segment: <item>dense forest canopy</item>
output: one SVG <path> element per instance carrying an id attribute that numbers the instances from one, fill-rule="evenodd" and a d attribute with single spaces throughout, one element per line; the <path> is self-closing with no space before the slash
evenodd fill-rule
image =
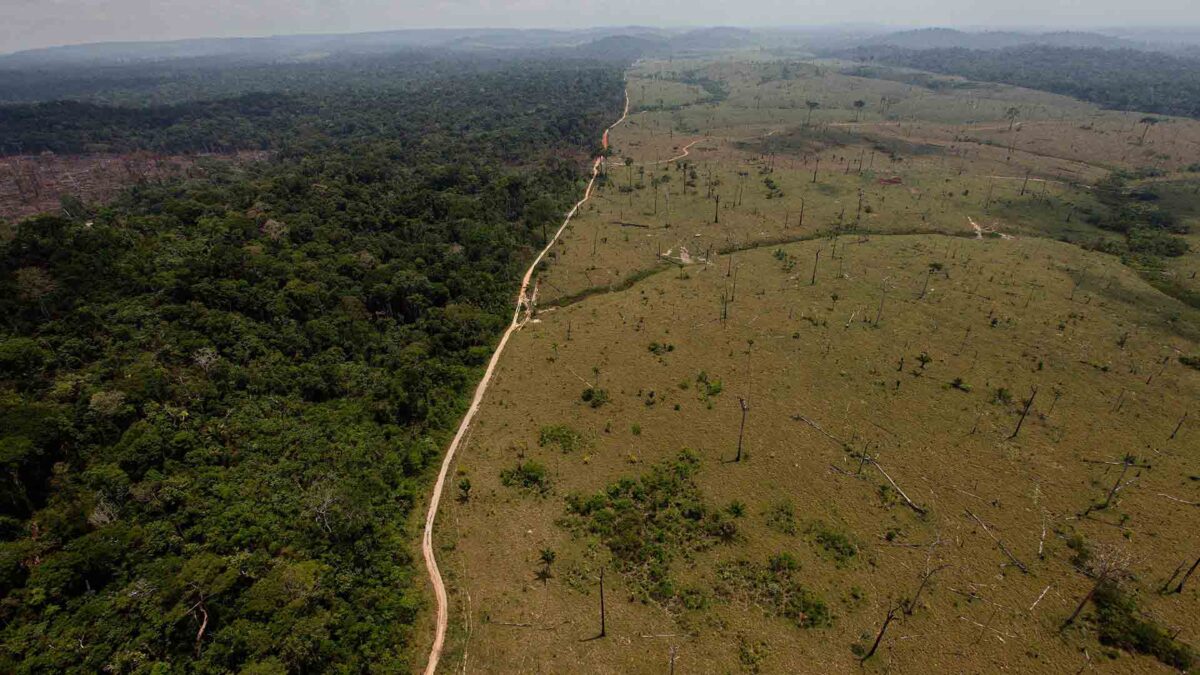
<path id="1" fill-rule="evenodd" d="M 1200 60 L 1159 53 L 1129 50 L 1091 49 L 1031 45 L 997 50 L 977 50 L 958 48 L 916 50 L 886 46 L 858 48 L 839 55 L 862 62 L 879 62 L 981 81 L 998 82 L 1067 95 L 1111 108 L 1200 118 Z"/>
<path id="2" fill-rule="evenodd" d="M 525 67 L 515 70 L 511 60 L 450 58 L 433 60 L 424 54 L 408 58 L 396 56 L 304 70 L 291 65 L 247 71 L 235 67 L 214 71 L 211 78 L 193 72 L 181 82 L 186 85 L 196 79 L 219 95 L 215 98 L 162 104 L 120 105 L 98 101 L 59 100 L 0 106 L 0 153 L 127 151 L 142 149 L 164 152 L 214 152 L 244 149 L 294 149 L 310 153 L 316 145 L 377 138 L 420 140 L 424 136 L 442 146 L 441 134 L 481 133 L 489 142 L 484 150 L 522 157 L 534 147 L 565 141 L 581 149 L 595 144 L 595 128 L 574 109 L 553 104 L 555 96 L 592 90 L 610 73 L 591 61 L 524 61 Z M 546 73 L 577 73 L 567 92 L 551 91 L 563 84 Z M 517 86 L 525 96 L 513 99 L 508 88 Z M 345 67 L 360 69 L 341 77 Z M 151 102 L 158 94 L 146 93 Z"/>
<path id="3" fill-rule="evenodd" d="M 0 672 L 409 672 L 409 636 L 421 602 L 421 571 L 412 558 L 411 510 L 505 319 L 521 268 L 580 189 L 582 162 L 622 104 L 621 68 L 594 63 L 457 60 L 453 70 L 416 68 L 407 74 L 381 64 L 377 84 L 297 93 L 270 89 L 223 99 L 127 109 L 59 102 L 4 111 L 3 138 L 27 149 L 262 147 L 273 150 L 272 161 L 131 189 L 119 200 L 74 219 L 48 215 L 19 223 L 0 254 Z"/>

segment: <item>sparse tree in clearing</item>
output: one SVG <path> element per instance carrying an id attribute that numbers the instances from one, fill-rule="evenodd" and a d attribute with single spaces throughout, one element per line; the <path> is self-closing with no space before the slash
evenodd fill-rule
<path id="1" fill-rule="evenodd" d="M 600 613 L 600 630 L 599 637 L 606 637 L 606 617 L 605 604 L 604 581 L 604 567 L 600 569 L 599 585 Z"/>
<path id="2" fill-rule="evenodd" d="M 860 121 L 862 112 L 866 105 L 865 101 L 861 100 L 857 100 L 853 102 L 853 106 L 856 110 L 856 122 Z"/>
<path id="3" fill-rule="evenodd" d="M 813 112 L 820 107 L 820 102 L 810 100 L 806 102 L 806 106 L 808 110 L 807 118 L 805 124 L 807 126 L 811 124 L 811 120 Z"/>
<path id="4" fill-rule="evenodd" d="M 1008 130 L 1011 132 L 1015 124 L 1021 113 L 1020 108 L 1014 106 L 1008 108 L 1005 113 L 1005 117 L 1010 122 Z"/>
<path id="5" fill-rule="evenodd" d="M 743 441 L 746 419 L 749 409 L 749 405 L 746 399 L 739 397 L 739 404 L 742 412 L 737 451 L 735 462 L 740 462 L 742 458 Z"/>
<path id="6" fill-rule="evenodd" d="M 1144 145 L 1147 136 L 1151 128 L 1163 120 L 1161 120 L 1152 116 L 1147 116 L 1139 119 L 1140 124 L 1144 125 L 1143 133 L 1139 140 L 1139 145 Z"/>
<path id="7" fill-rule="evenodd" d="M 469 501 L 472 487 L 470 479 L 465 477 L 458 482 L 459 496 L 459 501 L 465 503 Z"/>
<path id="8" fill-rule="evenodd" d="M 551 576 L 550 572 L 552 564 L 556 561 L 556 552 L 548 548 L 544 548 L 540 551 L 539 560 L 543 567 L 542 575 L 547 578 Z"/>
<path id="9" fill-rule="evenodd" d="M 1018 435 L 1025 419 L 1034 401 L 1038 392 L 1038 388 L 1034 385 L 1030 398 L 1026 400 L 1026 402 L 1020 418 L 1016 427 L 1008 439 L 1015 439 Z"/>
<path id="10" fill-rule="evenodd" d="M 922 370 L 926 369 L 929 363 L 933 361 L 932 357 L 926 352 L 922 352 L 918 355 L 917 359 L 920 364 Z"/>

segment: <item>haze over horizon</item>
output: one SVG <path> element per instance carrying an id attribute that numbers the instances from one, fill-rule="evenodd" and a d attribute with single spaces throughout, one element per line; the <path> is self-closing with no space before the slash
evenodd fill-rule
<path id="1" fill-rule="evenodd" d="M 1200 5 L 1173 0 L 1147 0 L 1135 6 L 1110 0 L 1017 0 L 1001 5 L 979 1 L 917 0 L 884 7 L 868 0 L 848 0 L 835 4 L 756 0 L 733 4 L 712 0 L 695 0 L 686 9 L 665 0 L 612 0 L 608 2 L 553 0 L 441 0 L 429 3 L 387 3 L 380 0 L 214 0 L 202 4 L 189 0 L 4 0 L 6 20 L 0 31 L 0 53 L 63 45 L 121 41 L 160 41 L 184 39 L 357 32 L 438 28 L 547 28 L 574 29 L 601 26 L 637 25 L 667 27 L 723 26 L 766 27 L 865 24 L 901 29 L 925 26 L 1006 29 L 1014 28 L 1075 29 L 1200 26 Z"/>

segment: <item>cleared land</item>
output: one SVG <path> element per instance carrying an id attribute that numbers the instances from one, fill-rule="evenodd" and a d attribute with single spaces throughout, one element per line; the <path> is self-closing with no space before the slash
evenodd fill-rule
<path id="1" fill-rule="evenodd" d="M 456 466 L 456 500 L 445 500 L 436 538 L 453 608 L 446 668 L 494 672 L 665 672 L 674 657 L 676 672 L 850 672 L 872 645 L 889 610 L 898 610 L 867 669 L 948 672 L 1164 671 L 1200 639 L 1198 579 L 1178 594 L 1158 592 L 1176 569 L 1200 553 L 1200 468 L 1197 463 L 1200 373 L 1185 362 L 1200 351 L 1200 312 L 1184 301 L 1196 287 L 1197 251 L 1166 259 L 1085 250 L 1124 239 L 1086 218 L 1107 209 L 1095 192 L 1112 169 L 1127 170 L 1135 187 L 1158 183 L 1158 203 L 1194 224 L 1198 123 L 1174 119 L 1143 134 L 1136 115 L 1108 112 L 1062 97 L 993 85 L 934 91 L 902 83 L 842 76 L 831 64 L 738 60 L 643 63 L 629 77 L 634 114 L 614 134 L 606 181 L 569 227 L 541 275 L 539 318 L 514 335 Z M 1102 561 L 1121 558 L 1119 598 L 1101 592 L 1068 629 L 1061 626 L 1096 582 Z M 607 636 L 598 636 L 600 570 L 606 571 Z M 1137 645 L 1120 642 L 1134 626 L 1166 640 Z M 698 103 L 679 102 L 684 85 Z"/>

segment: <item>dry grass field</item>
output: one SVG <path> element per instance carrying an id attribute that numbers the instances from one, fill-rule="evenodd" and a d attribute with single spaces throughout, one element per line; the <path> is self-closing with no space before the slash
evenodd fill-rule
<path id="1" fill-rule="evenodd" d="M 1200 123 L 1173 119 L 1142 136 L 1136 117 L 1048 94 L 992 85 L 934 89 L 839 74 L 840 64 L 757 61 L 744 56 L 716 61 L 643 62 L 628 75 L 634 114 L 614 134 L 605 180 L 540 271 L 539 317 L 514 336 L 458 462 L 436 538 L 453 609 L 445 672 L 638 673 L 853 672 L 893 616 L 865 668 L 873 672 L 1168 672 L 1200 644 L 1200 576 L 1178 593 L 1160 591 L 1200 554 L 1200 371 L 1184 362 L 1200 354 L 1200 310 L 1184 301 L 1197 290 L 1200 240 L 1190 233 L 1190 253 L 1165 259 L 1100 252 L 1123 238 L 1086 218 L 1104 209 L 1099 191 L 1111 170 L 1129 171 L 1132 186 L 1156 184 L 1160 203 L 1188 223 L 1196 222 Z M 600 575 L 605 586 L 606 634 L 600 638 Z M 1100 589 L 1068 627 L 1063 624 L 1097 585 Z"/>

